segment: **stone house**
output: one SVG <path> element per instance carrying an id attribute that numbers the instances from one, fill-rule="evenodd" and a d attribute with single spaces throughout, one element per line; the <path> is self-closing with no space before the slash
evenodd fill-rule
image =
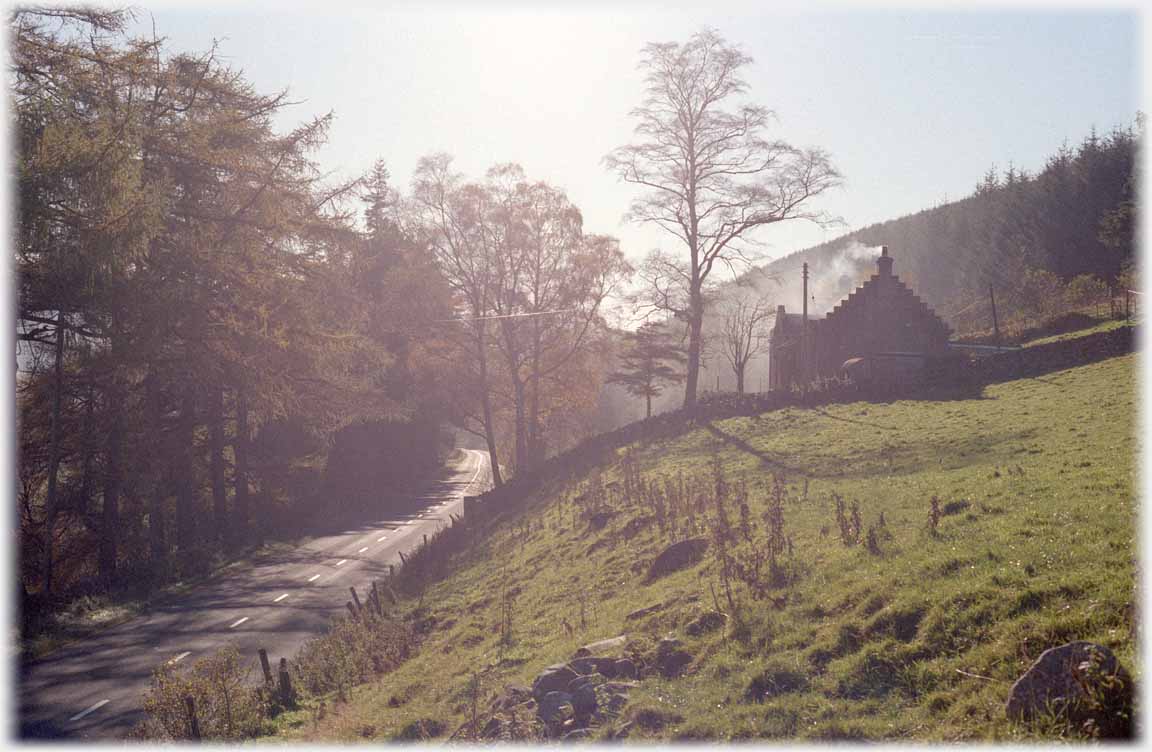
<path id="1" fill-rule="evenodd" d="M 820 379 L 850 374 L 855 380 L 879 382 L 897 386 L 918 383 L 924 379 L 932 361 L 948 356 L 951 330 L 930 307 L 892 272 L 893 260 L 884 246 L 877 260 L 877 272 L 823 317 L 809 316 L 805 326 L 803 314 L 790 314 L 779 305 L 769 347 L 769 385 L 771 389 L 785 389 Z"/>

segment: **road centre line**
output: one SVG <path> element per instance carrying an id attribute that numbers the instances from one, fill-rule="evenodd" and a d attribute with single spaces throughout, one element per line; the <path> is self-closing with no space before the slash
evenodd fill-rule
<path id="1" fill-rule="evenodd" d="M 368 550 L 368 547 L 367 546 L 360 548 L 358 551 L 358 553 L 362 553 Z"/>
<path id="2" fill-rule="evenodd" d="M 186 651 L 176 656 L 167 662 L 170 664 L 174 664 L 180 661 L 184 658 L 190 655 L 190 651 Z"/>
<path id="3" fill-rule="evenodd" d="M 100 708 L 109 702 L 107 698 L 96 703 L 85 710 L 69 718 L 69 721 L 77 721 L 83 718 L 89 714 Z"/>
<path id="4" fill-rule="evenodd" d="M 278 602 L 288 597 L 290 593 L 284 593 L 274 599 L 274 603 Z"/>
<path id="5" fill-rule="evenodd" d="M 382 542 L 386 539 L 387 535 L 379 537 L 376 542 Z"/>
<path id="6" fill-rule="evenodd" d="M 249 619 L 249 617 L 243 617 L 229 626 L 229 628 L 235 628 Z"/>
<path id="7" fill-rule="evenodd" d="M 343 559 L 338 562 L 337 562 L 335 566 L 340 566 L 346 563 L 347 559 Z"/>
<path id="8" fill-rule="evenodd" d="M 312 577 L 308 578 L 308 582 L 312 582 L 319 578 L 321 574 L 314 574 Z"/>

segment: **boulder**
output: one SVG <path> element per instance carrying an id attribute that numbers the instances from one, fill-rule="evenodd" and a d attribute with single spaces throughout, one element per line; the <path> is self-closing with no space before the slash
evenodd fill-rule
<path id="1" fill-rule="evenodd" d="M 685 668 L 693 659 L 692 654 L 683 649 L 681 642 L 675 638 L 667 637 L 660 641 L 657 648 L 656 661 L 656 666 L 664 677 L 669 678 L 680 676 Z"/>
<path id="2" fill-rule="evenodd" d="M 572 714 L 572 695 L 566 692 L 550 691 L 541 698 L 537 710 L 537 715 L 547 724 L 559 723 Z"/>
<path id="3" fill-rule="evenodd" d="M 599 656 L 617 654 L 622 651 L 627 642 L 627 635 L 622 635 L 615 637 L 606 639 L 587 644 L 577 649 L 573 655 L 577 658 L 591 656 Z"/>
<path id="4" fill-rule="evenodd" d="M 695 636 L 713 631 L 724 626 L 727 620 L 726 614 L 716 611 L 709 611 L 704 613 L 685 626 L 685 631 L 688 635 Z"/>
<path id="5" fill-rule="evenodd" d="M 591 715 L 596 712 L 598 705 L 595 684 L 589 682 L 581 685 L 573 692 L 571 701 L 574 713 L 578 717 L 586 717 Z"/>
<path id="6" fill-rule="evenodd" d="M 548 667 L 538 675 L 533 684 L 532 694 L 538 701 L 549 692 L 565 690 L 571 681 L 579 675 L 566 664 L 557 664 Z"/>
<path id="7" fill-rule="evenodd" d="M 1062 717 L 1074 729 L 1108 738 L 1130 738 L 1133 693 L 1131 676 L 1107 647 L 1086 641 L 1075 641 L 1045 651 L 1013 685 L 1006 706 L 1006 715 L 1012 720 L 1026 722 L 1049 713 Z"/>
<path id="8" fill-rule="evenodd" d="M 638 670 L 636 664 L 630 659 L 626 658 L 622 658 L 614 661 L 611 672 L 600 671 L 606 676 L 612 678 L 619 677 L 624 678 L 633 679 L 638 677 Z"/>
<path id="9" fill-rule="evenodd" d="M 701 560 L 709 545 L 708 539 L 703 537 L 697 537 L 679 541 L 666 547 L 653 561 L 649 567 L 645 581 L 651 582 L 659 578 L 694 565 Z"/>

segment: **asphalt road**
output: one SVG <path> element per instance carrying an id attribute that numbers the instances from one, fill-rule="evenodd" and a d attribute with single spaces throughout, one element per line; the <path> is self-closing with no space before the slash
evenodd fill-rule
<path id="1" fill-rule="evenodd" d="M 281 656 L 291 658 L 303 643 L 323 631 L 333 615 L 345 610 L 351 585 L 363 596 L 371 580 L 386 576 L 389 563 L 399 563 L 399 552 L 414 549 L 424 536 L 449 523 L 449 514 L 462 514 L 462 496 L 486 489 L 489 478 L 487 453 L 467 449 L 463 469 L 448 472 L 413 495 L 413 512 L 315 538 L 290 552 L 261 559 L 259 563 L 202 584 L 136 618 L 61 649 L 25 667 L 16 688 L 19 699 L 19 736 L 25 738 L 115 739 L 124 736 L 143 716 L 142 704 L 154 667 L 167 661 L 191 661 L 229 644 L 235 644 L 243 657 L 255 658 L 259 648 L 265 648 L 274 667 Z"/>

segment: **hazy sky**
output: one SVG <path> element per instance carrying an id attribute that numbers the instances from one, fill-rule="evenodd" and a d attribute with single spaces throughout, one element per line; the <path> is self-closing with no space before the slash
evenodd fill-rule
<path id="1" fill-rule="evenodd" d="M 756 59 L 746 71 L 750 99 L 777 112 L 775 135 L 798 145 L 825 147 L 845 177 L 845 186 L 827 197 L 823 206 L 844 218 L 847 229 L 827 231 L 808 225 L 779 225 L 762 230 L 766 257 L 778 256 L 872 223 L 964 196 L 992 164 L 1036 170 L 1064 140 L 1076 144 L 1090 130 L 1130 124 L 1140 104 L 1140 18 L 1135 12 L 1051 10 L 945 12 L 910 9 L 774 13 L 716 1 L 693 10 L 636 5 L 623 10 L 561 6 L 535 12 L 523 6 L 362 8 L 338 3 L 283 10 L 273 5 L 239 7 L 145 6 L 174 50 L 204 50 L 217 38 L 223 59 L 244 71 L 261 92 L 287 87 L 303 103 L 289 110 L 282 127 L 333 109 L 337 119 L 319 161 L 342 177 L 360 174 L 378 158 L 386 159 L 398 187 L 406 189 L 417 158 L 440 149 L 456 156 L 458 169 L 478 178 L 495 162 L 518 161 L 530 175 L 561 186 L 584 213 L 586 231 L 616 234 L 630 257 L 639 258 L 655 245 L 674 246 L 661 232 L 620 223 L 634 190 L 603 169 L 604 154 L 632 138 L 629 111 L 643 95 L 638 52 L 647 41 L 682 41 L 703 25 L 713 26 Z M 146 11 L 140 28 L 152 28 Z"/>

